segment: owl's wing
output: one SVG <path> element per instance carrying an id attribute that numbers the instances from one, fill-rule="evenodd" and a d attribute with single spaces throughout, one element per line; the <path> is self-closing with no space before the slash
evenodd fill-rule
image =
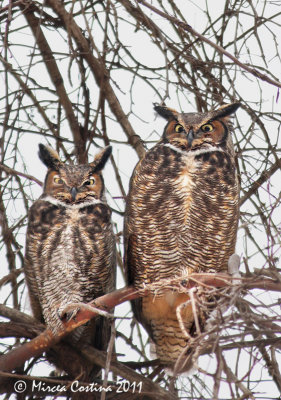
<path id="1" fill-rule="evenodd" d="M 42 206 L 42 202 L 38 199 L 32 206 L 29 211 L 28 220 L 28 224 L 26 238 L 26 247 L 24 263 L 24 269 L 26 282 L 28 287 L 30 303 L 34 316 L 37 319 L 43 321 L 43 317 L 42 308 L 39 301 L 40 291 L 39 283 L 40 281 L 40 269 L 38 265 L 38 248 L 41 243 L 41 235 L 37 231 L 42 224 L 40 216 L 39 210 Z"/>
<path id="2" fill-rule="evenodd" d="M 136 270 L 135 266 L 137 265 L 136 254 L 137 246 L 137 242 L 136 235 L 129 233 L 130 220 L 127 214 L 125 217 L 124 241 L 125 243 L 125 269 L 127 281 L 128 285 L 134 285 L 136 274 Z M 131 301 L 132 310 L 134 315 L 138 322 L 142 324 L 146 330 L 148 332 L 149 336 L 153 338 L 153 332 L 150 324 L 147 320 L 143 318 L 142 307 L 142 298 L 138 298 Z"/>
<path id="3" fill-rule="evenodd" d="M 29 259 L 28 254 L 28 250 L 27 250 L 24 262 L 25 275 L 26 281 L 28 287 L 30 304 L 34 317 L 39 320 L 43 322 L 43 315 L 41 306 L 38 297 L 38 292 L 36 283 L 34 275 L 32 272 L 33 268 L 33 264 L 31 260 Z M 26 271 L 31 271 L 29 272 Z"/>

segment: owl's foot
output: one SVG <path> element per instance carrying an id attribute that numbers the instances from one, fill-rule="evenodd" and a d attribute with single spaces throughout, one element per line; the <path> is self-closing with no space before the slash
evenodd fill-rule
<path id="1" fill-rule="evenodd" d="M 67 306 L 61 307 L 58 311 L 58 315 L 61 321 L 65 323 L 75 318 L 78 312 L 95 313 L 95 314 L 110 318 L 114 318 L 114 315 L 104 310 L 94 307 L 94 306 L 87 303 L 77 302 L 79 303 L 72 303 L 65 305 Z M 89 318 L 88 314 L 87 317 Z"/>
<path id="2" fill-rule="evenodd" d="M 60 309 L 59 308 L 57 312 L 58 316 L 63 323 L 68 322 L 76 317 L 77 313 L 80 311 L 80 307 L 76 307 L 78 306 L 75 304 L 69 304 L 62 309 L 62 310 Z"/>

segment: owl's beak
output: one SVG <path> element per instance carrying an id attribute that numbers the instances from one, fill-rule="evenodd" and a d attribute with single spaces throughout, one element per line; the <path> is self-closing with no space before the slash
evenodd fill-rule
<path id="1" fill-rule="evenodd" d="M 77 189 L 74 187 L 75 188 L 71 188 L 70 192 L 72 197 L 72 200 L 75 201 L 77 193 L 78 193 Z"/>
<path id="2" fill-rule="evenodd" d="M 187 137 L 188 141 L 188 145 L 191 146 L 192 142 L 193 141 L 195 136 L 194 133 L 193 128 L 191 128 L 188 132 Z"/>

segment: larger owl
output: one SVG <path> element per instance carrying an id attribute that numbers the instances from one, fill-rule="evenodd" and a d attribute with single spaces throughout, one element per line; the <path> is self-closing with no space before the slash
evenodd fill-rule
<path id="1" fill-rule="evenodd" d="M 232 103 L 206 113 L 180 113 L 165 106 L 156 105 L 154 110 L 167 120 L 162 138 L 137 164 L 131 178 L 125 214 L 125 265 L 128 283 L 139 289 L 162 280 L 180 277 L 196 272 L 226 272 L 229 257 L 234 253 L 238 221 L 239 186 L 236 172 L 234 152 L 231 136 L 229 117 L 239 108 L 239 103 Z M 173 369 L 181 356 L 180 373 L 186 368 L 183 355 L 187 354 L 188 342 L 184 330 L 192 336 L 196 333 L 193 313 L 188 294 L 170 290 L 162 290 L 132 302 L 135 316 L 142 324 L 155 344 L 156 354 L 163 364 Z M 183 326 L 180 326 L 176 308 L 184 302 L 188 303 L 181 314 Z M 204 318 L 199 322 L 204 326 Z"/>
<path id="2" fill-rule="evenodd" d="M 58 154 L 52 149 L 41 144 L 39 144 L 39 157 L 48 168 L 42 196 L 31 206 L 29 213 L 26 245 L 25 274 L 29 292 L 31 305 L 35 318 L 45 322 L 55 335 L 63 326 L 63 321 L 74 318 L 79 308 L 69 312 L 64 312 L 67 305 L 75 303 L 86 303 L 113 290 L 115 286 L 115 240 L 111 220 L 111 210 L 105 199 L 105 190 L 102 171 L 111 153 L 110 145 L 99 152 L 91 163 L 84 165 L 70 165 L 61 161 Z M 91 344 L 100 350 L 105 350 L 109 339 L 110 331 L 110 322 L 102 317 L 97 317 L 86 326 L 79 327 L 70 335 L 72 344 Z"/>

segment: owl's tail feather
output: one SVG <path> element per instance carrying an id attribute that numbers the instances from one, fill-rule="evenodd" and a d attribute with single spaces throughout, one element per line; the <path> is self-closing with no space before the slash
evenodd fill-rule
<path id="1" fill-rule="evenodd" d="M 184 335 L 177 319 L 161 320 L 155 321 L 152 327 L 154 340 L 150 347 L 151 355 L 160 359 L 161 363 L 165 365 L 167 374 L 172 375 L 177 375 L 184 372 L 189 373 L 194 369 L 198 355 L 196 355 L 194 350 L 190 347 L 188 338 Z"/>

